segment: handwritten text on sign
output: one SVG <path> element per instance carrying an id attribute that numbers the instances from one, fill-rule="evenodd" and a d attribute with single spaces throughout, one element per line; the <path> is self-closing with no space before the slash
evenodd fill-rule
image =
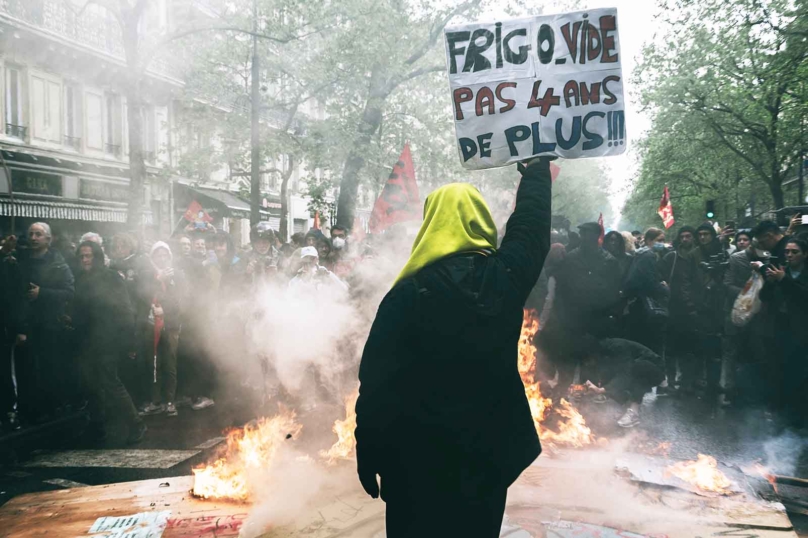
<path id="1" fill-rule="evenodd" d="M 448 71 L 459 152 L 463 166 L 469 170 L 498 167 L 537 155 L 555 155 L 566 158 L 596 157 L 622 154 L 625 150 L 626 136 L 622 74 L 616 8 L 595 10 L 492 23 L 477 23 L 446 28 L 445 33 Z"/>

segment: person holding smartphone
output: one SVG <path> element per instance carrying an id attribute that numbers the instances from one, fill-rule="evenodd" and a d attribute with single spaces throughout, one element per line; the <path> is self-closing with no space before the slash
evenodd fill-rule
<path id="1" fill-rule="evenodd" d="M 786 265 L 782 267 L 772 263 L 766 270 L 766 282 L 760 293 L 760 300 L 769 305 L 774 313 L 776 322 L 776 330 L 777 354 L 782 362 L 781 377 L 780 403 L 790 418 L 801 424 L 804 420 L 804 412 L 808 403 L 808 363 L 804 360 L 808 352 L 808 273 L 806 269 L 806 256 L 808 256 L 808 243 L 800 239 L 789 239 L 784 247 Z"/>

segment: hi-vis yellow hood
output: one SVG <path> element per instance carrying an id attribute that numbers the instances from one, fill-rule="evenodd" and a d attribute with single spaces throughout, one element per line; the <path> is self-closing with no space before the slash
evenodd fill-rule
<path id="1" fill-rule="evenodd" d="M 461 252 L 496 248 L 497 229 L 490 211 L 484 199 L 476 188 L 466 183 L 452 183 L 444 186 L 436 190 L 426 198 L 424 213 L 424 221 L 414 242 L 410 258 L 399 275 L 394 285 L 415 274 L 423 268 L 449 255 Z"/>

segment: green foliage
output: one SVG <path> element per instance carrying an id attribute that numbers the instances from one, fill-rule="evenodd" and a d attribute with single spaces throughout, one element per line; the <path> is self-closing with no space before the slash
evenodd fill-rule
<path id="1" fill-rule="evenodd" d="M 796 201 L 787 199 L 782 183 L 796 176 L 800 153 L 807 141 L 801 125 L 806 113 L 806 83 L 808 47 L 804 32 L 808 29 L 803 2 L 780 0 L 672 0 L 659 3 L 668 29 L 662 40 L 647 46 L 634 78 L 644 109 L 654 115 L 652 128 L 640 145 L 641 170 L 624 210 L 624 219 L 638 227 L 661 222 L 655 213 L 665 184 L 669 185 L 678 224 L 702 221 L 705 200 L 717 200 L 720 221 L 739 218 L 747 207 L 756 204 L 758 211 Z"/>

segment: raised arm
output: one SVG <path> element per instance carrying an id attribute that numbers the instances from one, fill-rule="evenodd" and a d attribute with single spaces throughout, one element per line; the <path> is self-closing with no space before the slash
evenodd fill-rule
<path id="1" fill-rule="evenodd" d="M 526 298 L 538 279 L 550 246 L 551 208 L 551 187 L 550 160 L 545 157 L 531 160 L 525 169 L 521 167 L 522 177 L 517 193 L 515 210 L 507 222 L 506 232 L 498 252 L 499 257 L 507 268 L 520 293 Z"/>

